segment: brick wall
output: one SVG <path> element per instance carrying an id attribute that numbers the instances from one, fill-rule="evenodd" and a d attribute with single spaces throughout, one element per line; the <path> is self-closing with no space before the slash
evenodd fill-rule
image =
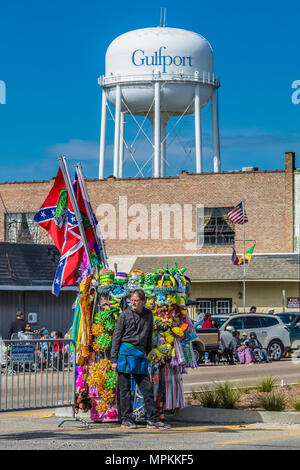
<path id="1" fill-rule="evenodd" d="M 243 198 L 247 199 L 245 205 L 249 221 L 246 225 L 246 239 L 256 240 L 256 252 L 261 253 L 275 252 L 279 253 L 293 252 L 293 175 L 295 155 L 290 152 L 286 154 L 286 170 L 270 171 L 194 174 L 183 173 L 177 177 L 129 179 L 116 180 L 113 176 L 103 181 L 95 180 L 87 181 L 88 190 L 93 208 L 104 232 L 109 228 L 110 236 L 105 235 L 108 255 L 153 254 L 231 253 L 231 246 L 206 246 L 198 249 L 186 247 L 189 241 L 183 232 L 183 239 L 174 238 L 174 228 L 183 228 L 185 222 L 187 227 L 196 230 L 196 204 L 202 204 L 206 207 L 219 207 L 236 206 Z M 40 182 L 0 183 L 0 231 L 0 240 L 4 241 L 5 234 L 4 219 L 5 212 L 34 212 L 38 210 L 53 185 L 53 180 Z M 182 225 L 177 212 L 176 220 L 171 216 L 170 230 L 172 239 L 163 239 L 160 220 L 159 239 L 153 239 L 154 232 L 158 229 L 156 222 L 151 224 L 151 210 L 153 215 L 154 204 L 177 204 L 176 210 L 183 209 L 184 205 L 192 205 L 193 212 L 191 217 L 183 217 Z M 243 225 L 236 225 L 236 239 L 243 239 Z M 49 243 L 49 238 L 43 229 L 41 235 L 41 243 Z M 113 211 L 108 218 L 105 213 L 103 204 L 111 204 L 105 208 Z M 127 203 L 127 210 L 118 208 L 120 204 Z M 238 253 L 242 251 L 242 243 L 236 245 Z M 124 216 L 128 211 L 127 226 Z M 143 239 L 139 238 L 140 229 L 143 233 Z M 248 241 L 247 248 L 254 242 Z M 114 225 L 114 211 L 117 219 Z"/>

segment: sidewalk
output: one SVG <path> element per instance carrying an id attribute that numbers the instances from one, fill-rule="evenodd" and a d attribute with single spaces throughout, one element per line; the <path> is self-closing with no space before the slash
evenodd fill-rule
<path id="1" fill-rule="evenodd" d="M 274 448 L 281 448 L 281 442 L 290 437 L 295 440 L 300 436 L 300 425 L 276 425 L 262 423 L 249 425 L 242 424 L 230 425 L 178 422 L 173 421 L 171 430 L 150 430 L 143 426 L 139 426 L 137 430 L 123 430 L 119 423 L 91 423 L 89 430 L 79 422 L 67 422 L 61 427 L 57 427 L 62 418 L 55 416 L 55 409 L 43 410 L 9 412 L 0 414 L 0 450 L 100 450 L 110 455 L 112 450 L 127 451 L 149 450 L 155 452 L 161 450 L 172 450 L 177 453 L 182 450 L 219 449 L 237 442 L 268 440 L 274 441 Z"/>

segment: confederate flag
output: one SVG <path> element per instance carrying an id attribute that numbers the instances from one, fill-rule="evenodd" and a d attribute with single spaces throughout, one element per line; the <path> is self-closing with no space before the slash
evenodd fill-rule
<path id="1" fill-rule="evenodd" d="M 69 285 L 75 284 L 76 270 L 81 261 L 83 255 L 84 249 L 73 207 L 69 198 L 61 168 L 59 168 L 54 184 L 49 194 L 39 210 L 35 215 L 34 220 L 49 233 L 54 242 L 61 254 L 61 258 L 52 287 L 52 294 L 59 296 L 60 288 Z"/>

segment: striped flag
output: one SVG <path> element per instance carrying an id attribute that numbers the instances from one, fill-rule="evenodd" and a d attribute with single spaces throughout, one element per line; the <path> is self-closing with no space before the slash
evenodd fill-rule
<path id="1" fill-rule="evenodd" d="M 243 212 L 243 201 L 239 204 L 233 209 L 227 212 L 228 217 L 235 223 L 238 224 L 243 224 L 247 222 L 248 222 L 247 213 L 246 215 L 245 207 Z"/>
<path id="2" fill-rule="evenodd" d="M 236 253 L 236 251 L 233 245 L 232 250 L 232 264 L 237 265 L 239 264 L 239 259 Z"/>

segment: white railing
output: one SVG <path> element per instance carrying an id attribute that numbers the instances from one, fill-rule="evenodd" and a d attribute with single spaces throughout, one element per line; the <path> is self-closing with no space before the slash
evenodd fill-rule
<path id="1" fill-rule="evenodd" d="M 220 77 L 215 77 L 215 73 L 205 72 L 197 73 L 196 71 L 194 75 L 189 75 L 181 73 L 177 74 L 173 73 L 168 74 L 168 73 L 153 72 L 152 74 L 126 75 L 117 74 L 115 75 L 113 74 L 109 76 L 100 76 L 98 80 L 98 84 L 102 87 L 108 87 L 113 86 L 117 84 L 128 84 L 152 82 L 158 81 L 176 83 L 185 82 L 205 84 L 215 87 L 220 87 Z"/>

